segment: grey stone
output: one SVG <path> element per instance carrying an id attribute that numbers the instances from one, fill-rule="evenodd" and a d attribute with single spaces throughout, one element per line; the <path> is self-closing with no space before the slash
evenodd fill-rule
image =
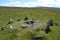
<path id="1" fill-rule="evenodd" d="M 41 35 L 39 36 L 35 36 L 34 35 L 33 40 L 43 40 L 43 36 Z"/>

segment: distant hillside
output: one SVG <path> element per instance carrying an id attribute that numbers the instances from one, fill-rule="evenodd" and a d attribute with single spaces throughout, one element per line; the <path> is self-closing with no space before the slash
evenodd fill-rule
<path id="1" fill-rule="evenodd" d="M 33 8 L 43 9 L 54 10 L 60 10 L 60 8 L 50 7 L 35 7 Z"/>
<path id="2" fill-rule="evenodd" d="M 50 7 L 12 7 L 0 6 L 0 8 L 30 8 L 37 9 L 35 8 L 40 9 L 52 10 L 60 10 L 60 8 Z"/>

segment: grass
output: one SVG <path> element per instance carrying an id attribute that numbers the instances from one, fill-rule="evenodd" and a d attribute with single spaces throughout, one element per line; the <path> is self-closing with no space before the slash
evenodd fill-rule
<path id="1" fill-rule="evenodd" d="M 34 19 L 32 18 L 39 20 L 44 23 L 47 24 L 48 20 L 51 18 L 55 21 L 53 22 L 57 22 L 60 23 L 60 10 L 53 10 L 49 9 L 51 10 L 45 9 L 31 8 L 14 8 L 4 7 L 0 7 L 0 40 L 32 40 L 32 36 L 30 36 L 34 34 L 35 35 L 42 35 L 46 38 L 43 40 L 60 40 L 60 26 L 51 26 L 51 30 L 53 30 L 48 34 L 47 34 L 43 31 L 39 30 L 41 31 L 36 31 L 36 32 L 32 34 L 32 33 L 28 31 L 28 28 L 23 29 L 17 24 L 17 22 L 18 24 L 17 19 L 25 20 L 24 19 L 27 15 L 29 18 L 30 19 Z M 9 20 L 9 18 L 13 18 L 14 22 L 12 25 L 14 25 L 14 28 L 15 26 L 17 30 L 16 31 L 12 30 L 14 31 L 9 30 L 8 26 L 9 27 L 7 24 Z M 2 32 L 1 27 L 5 27 L 5 31 L 4 29 Z M 46 26 L 47 25 L 43 25 L 42 28 L 45 28 Z"/>

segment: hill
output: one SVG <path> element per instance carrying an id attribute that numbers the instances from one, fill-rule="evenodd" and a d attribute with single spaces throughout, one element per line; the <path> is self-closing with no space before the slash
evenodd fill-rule
<path id="1" fill-rule="evenodd" d="M 42 8 L 38 7 L 40 8 L 35 7 L 37 8 L 26 8 L 12 7 L 0 7 L 0 40 L 32 40 L 31 33 L 27 31 L 29 30 L 27 28 L 23 29 L 20 27 L 19 26 L 17 23 L 17 19 L 24 20 L 24 19 L 27 15 L 29 19 L 35 19 L 39 20 L 44 23 L 46 24 L 41 27 L 45 28 L 46 26 L 46 25 L 50 18 L 52 18 L 54 21 L 54 23 L 57 23 L 55 22 L 60 23 L 60 10 L 56 8 L 46 8 L 40 7 Z M 60 26 L 51 26 L 51 30 L 53 30 L 48 34 L 47 34 L 43 31 L 38 31 L 34 34 L 37 35 L 43 35 L 45 37 L 44 40 L 60 40 Z M 9 26 L 7 24 L 10 18 L 12 18 L 14 21 L 13 25 L 17 28 L 17 31 L 13 31 L 9 30 Z M 2 32 L 1 27 L 4 27 L 4 30 Z M 56 11 L 56 9 L 57 9 L 57 10 Z"/>

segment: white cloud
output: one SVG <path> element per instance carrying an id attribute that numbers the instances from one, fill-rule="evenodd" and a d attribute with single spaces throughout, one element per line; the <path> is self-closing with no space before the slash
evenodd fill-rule
<path id="1" fill-rule="evenodd" d="M 48 7 L 46 6 L 50 7 L 54 5 L 56 3 L 52 0 L 38 0 L 37 3 L 38 1 L 39 5 L 44 6 Z"/>
<path id="2" fill-rule="evenodd" d="M 35 2 L 26 2 L 28 3 L 23 3 L 23 6 L 26 7 L 36 7 L 37 5 L 37 3 Z"/>
<path id="3" fill-rule="evenodd" d="M 16 6 L 17 7 L 22 6 L 20 2 L 16 1 L 15 2 L 11 2 L 3 4 L 0 4 L 2 6 L 8 6 L 12 7 Z"/>
<path id="4" fill-rule="evenodd" d="M 51 7 L 60 7 L 60 0 L 38 0 L 35 2 L 26 2 L 22 3 L 17 0 L 15 0 L 13 3 L 13 0 L 10 0 L 11 2 L 3 4 L 0 4 L 2 6 L 10 6 L 23 7 L 34 7 L 38 6 Z"/>

